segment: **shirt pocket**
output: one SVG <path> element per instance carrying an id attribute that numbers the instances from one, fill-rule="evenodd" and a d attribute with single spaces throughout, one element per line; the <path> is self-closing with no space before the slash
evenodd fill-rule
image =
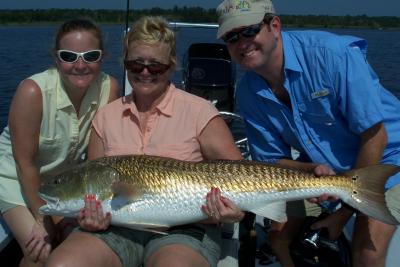
<path id="1" fill-rule="evenodd" d="M 334 125 L 336 122 L 336 115 L 335 117 L 336 111 L 332 107 L 331 103 L 327 97 L 322 97 L 317 99 L 313 99 L 307 102 L 298 103 L 299 112 L 301 117 L 309 124 L 314 124 L 330 126 Z"/>

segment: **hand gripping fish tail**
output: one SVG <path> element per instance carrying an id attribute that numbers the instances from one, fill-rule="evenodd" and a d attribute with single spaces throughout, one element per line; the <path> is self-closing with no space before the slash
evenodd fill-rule
<path id="1" fill-rule="evenodd" d="M 252 212 L 263 217 L 282 222 L 286 220 L 285 202 L 316 197 L 326 194 L 338 196 L 345 203 L 365 214 L 388 224 L 399 224 L 399 215 L 400 199 L 398 193 L 386 192 L 386 202 L 384 185 L 389 177 L 400 171 L 400 167 L 392 165 L 377 165 L 349 171 L 340 175 L 317 177 L 312 173 L 305 172 L 276 165 L 253 161 L 239 161 L 217 160 L 194 163 L 167 158 L 141 155 L 107 157 L 86 162 L 54 177 L 45 178 L 40 190 L 40 195 L 47 203 L 39 209 L 44 214 L 74 217 L 84 205 L 83 199 L 86 194 L 95 194 L 102 202 L 103 211 L 112 213 L 111 224 L 134 228 L 168 227 L 196 222 L 208 218 L 201 208 L 205 203 L 205 196 L 212 187 L 220 189 L 222 196 L 230 200 L 243 210 Z"/>

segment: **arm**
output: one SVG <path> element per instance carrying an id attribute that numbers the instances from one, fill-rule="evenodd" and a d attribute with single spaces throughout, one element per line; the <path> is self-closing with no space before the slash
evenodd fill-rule
<path id="1" fill-rule="evenodd" d="M 385 148 L 387 144 L 387 134 L 383 122 L 381 122 L 376 124 L 362 133 L 360 137 L 361 137 L 360 147 L 356 163 L 354 167 L 357 168 L 365 167 L 365 166 L 377 164 L 379 163 L 382 157 Z"/>
<path id="2" fill-rule="evenodd" d="M 202 152 L 205 158 L 210 159 L 222 159 L 239 160 L 243 159 L 239 150 L 236 146 L 230 131 L 226 124 L 221 117 L 217 116 L 210 120 L 201 133 L 199 137 L 199 140 Z M 244 212 L 239 209 L 232 201 L 221 196 L 221 191 L 217 188 L 212 188 L 210 192 L 207 194 L 206 201 L 206 205 L 202 206 L 203 211 L 212 218 L 207 222 L 214 222 L 212 223 L 221 222 L 230 223 L 242 220 L 244 216 Z"/>
<path id="3" fill-rule="evenodd" d="M 13 153 L 15 159 L 17 171 L 22 190 L 26 198 L 28 207 L 37 221 L 43 222 L 43 216 L 38 213 L 38 208 L 46 203 L 38 196 L 40 182 L 39 171 L 35 163 L 38 151 L 40 129 L 42 117 L 42 96 L 41 91 L 37 84 L 31 80 L 24 80 L 17 90 L 10 107 L 9 123 L 11 134 L 11 138 Z"/>
<path id="4" fill-rule="evenodd" d="M 243 159 L 241 154 L 239 150 L 236 146 L 233 139 L 232 135 L 229 129 L 226 124 L 221 117 L 217 116 L 210 120 L 198 137 L 200 144 L 203 156 L 207 159 L 225 159 L 238 160 Z"/>
<path id="5" fill-rule="evenodd" d="M 370 165 L 378 164 L 383 154 L 384 149 L 387 143 L 387 136 L 385 128 L 382 122 L 381 122 L 364 131 L 360 136 L 361 139 L 359 153 L 354 168 L 359 168 L 364 167 Z M 354 210 L 346 206 L 342 206 L 341 208 L 331 215 L 325 219 L 318 222 L 312 225 L 312 228 L 315 229 L 325 227 L 329 228 L 330 238 L 333 239 L 337 239 L 344 226 L 353 214 Z"/>
<path id="6" fill-rule="evenodd" d="M 53 226 L 51 222 L 50 217 L 39 214 L 38 210 L 45 202 L 38 196 L 38 192 L 40 185 L 40 179 L 39 170 L 36 164 L 36 160 L 38 152 L 40 131 L 42 116 L 42 96 L 41 91 L 37 84 L 33 81 L 28 79 L 23 81 L 17 89 L 10 108 L 9 121 L 13 154 L 16 164 L 16 169 L 22 191 L 25 197 L 27 206 L 34 218 L 36 222 L 32 227 L 30 235 L 24 245 L 24 250 L 28 251 L 30 256 L 34 261 L 46 259 L 50 251 L 50 244 L 51 240 L 47 240 L 50 234 L 53 230 Z"/>
<path id="7" fill-rule="evenodd" d="M 387 134 L 383 122 L 381 122 L 374 125 L 360 134 L 360 146 L 356 162 L 354 168 L 360 168 L 365 167 L 370 165 L 374 165 L 379 163 L 382 157 L 385 148 L 387 144 Z M 346 221 L 352 216 L 353 210 L 343 205 L 340 212 L 342 214 L 341 218 Z"/>

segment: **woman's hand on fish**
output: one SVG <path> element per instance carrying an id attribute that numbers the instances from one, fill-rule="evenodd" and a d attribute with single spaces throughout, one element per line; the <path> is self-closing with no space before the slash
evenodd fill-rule
<path id="1" fill-rule="evenodd" d="M 41 219 L 35 221 L 37 222 L 33 226 L 31 231 L 30 236 L 24 246 L 25 254 L 34 262 L 45 262 L 48 257 L 50 253 L 52 248 L 51 244 L 54 230 L 54 225 L 51 224 L 51 220 L 47 220 L 47 216 Z"/>
<path id="2" fill-rule="evenodd" d="M 217 222 L 227 223 L 231 223 L 238 222 L 242 220 L 245 214 L 242 210 L 235 205 L 232 201 L 226 198 L 221 195 L 221 191 L 217 188 L 211 188 L 210 192 L 206 195 L 206 205 L 202 205 L 202 210 L 212 219 Z"/>
<path id="3" fill-rule="evenodd" d="M 318 164 L 314 169 L 314 175 L 318 177 L 323 176 L 329 176 L 336 175 L 336 174 L 334 170 L 328 166 L 323 164 Z M 308 199 L 308 201 L 314 203 L 318 203 L 326 201 L 337 201 L 338 199 L 338 197 L 333 195 L 324 194 L 318 197 Z"/>
<path id="4" fill-rule="evenodd" d="M 77 220 L 80 226 L 84 229 L 88 231 L 93 231 L 91 232 L 105 230 L 109 227 L 111 220 L 111 214 L 108 212 L 104 214 L 101 203 L 101 201 L 97 200 L 95 195 L 87 195 L 84 200 L 85 204 L 84 208 L 81 209 L 78 215 Z"/>

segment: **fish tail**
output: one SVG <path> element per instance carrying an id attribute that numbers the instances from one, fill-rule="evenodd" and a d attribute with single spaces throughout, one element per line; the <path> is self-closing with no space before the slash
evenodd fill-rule
<path id="1" fill-rule="evenodd" d="M 400 171 L 400 167 L 395 165 L 388 165 L 384 164 L 382 165 L 375 165 L 349 171 L 345 173 L 346 176 L 350 176 L 353 182 L 352 190 L 350 199 L 346 200 L 345 202 L 354 208 L 369 216 L 388 224 L 395 225 L 399 224 L 399 222 L 391 213 L 385 199 L 385 189 L 384 187 L 386 182 L 389 177 Z M 398 197 L 396 201 L 400 201 Z"/>

